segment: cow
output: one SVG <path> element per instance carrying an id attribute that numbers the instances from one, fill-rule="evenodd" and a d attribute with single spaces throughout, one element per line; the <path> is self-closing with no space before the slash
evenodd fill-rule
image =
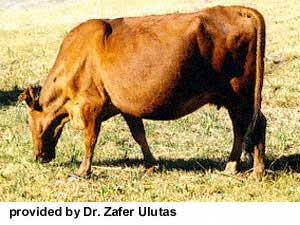
<path id="1" fill-rule="evenodd" d="M 29 86 L 20 96 L 20 100 L 26 102 L 34 150 L 34 158 L 42 162 L 48 162 L 55 157 L 55 148 L 65 123 L 70 121 L 74 128 L 84 130 L 85 152 L 80 166 L 75 175 L 79 177 L 86 177 L 90 175 L 93 155 L 101 123 L 115 115 L 121 114 L 125 120 L 135 141 L 140 145 L 144 158 L 144 163 L 147 168 L 155 164 L 155 159 L 150 151 L 146 138 L 142 119 L 161 120 L 173 120 L 184 116 L 209 103 L 227 109 L 232 120 L 234 137 L 232 150 L 225 168 L 226 173 L 236 173 L 239 168 L 242 149 L 253 154 L 253 176 L 260 179 L 264 176 L 264 165 L 266 120 L 261 111 L 261 96 L 263 81 L 265 45 L 265 23 L 263 17 L 256 9 L 240 6 L 217 6 L 190 13 L 179 13 L 110 19 L 92 19 L 80 24 L 69 32 L 64 39 L 55 62 L 46 79 L 38 97 Z"/>

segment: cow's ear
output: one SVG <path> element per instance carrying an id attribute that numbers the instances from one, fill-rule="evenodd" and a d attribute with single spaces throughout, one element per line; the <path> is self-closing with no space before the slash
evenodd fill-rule
<path id="1" fill-rule="evenodd" d="M 39 110 L 40 107 L 38 107 L 38 98 L 35 98 L 33 91 L 33 90 L 30 86 L 28 87 L 20 94 L 18 98 L 20 102 L 21 101 L 25 101 L 28 107 L 32 110 Z"/>

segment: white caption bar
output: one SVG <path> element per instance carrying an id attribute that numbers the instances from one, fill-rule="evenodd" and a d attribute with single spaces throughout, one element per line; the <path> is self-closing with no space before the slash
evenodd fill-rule
<path id="1" fill-rule="evenodd" d="M 298 223 L 299 219 L 300 203 L 195 203 L 197 202 L 187 203 L 113 203 L 103 202 L 101 203 L 0 203 L 0 212 L 1 224 L 10 225 L 22 225 L 26 224 L 35 225 L 53 225 L 58 224 L 71 225 L 82 224 L 86 225 L 95 224 L 106 224 L 115 225 L 126 224 L 135 225 L 146 224 L 157 225 L 162 224 L 183 225 L 192 221 L 194 224 L 213 225 L 245 225 L 288 224 L 294 222 Z"/>

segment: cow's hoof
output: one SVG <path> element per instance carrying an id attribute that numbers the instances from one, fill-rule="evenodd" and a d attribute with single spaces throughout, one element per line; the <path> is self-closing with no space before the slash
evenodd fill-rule
<path id="1" fill-rule="evenodd" d="M 74 173 L 70 175 L 68 179 L 68 181 L 76 181 L 84 179 L 89 179 L 91 177 L 91 173 L 87 174 L 89 175 L 79 176 L 78 174 Z"/>
<path id="2" fill-rule="evenodd" d="M 236 174 L 238 173 L 237 166 L 237 162 L 230 161 L 232 162 L 228 162 L 226 165 L 226 167 L 224 171 L 226 174 Z"/>
<path id="3" fill-rule="evenodd" d="M 154 167 L 158 165 L 155 159 L 151 159 L 149 160 L 145 160 L 144 165 L 145 168 L 148 169 L 152 169 L 150 168 Z"/>
<path id="4" fill-rule="evenodd" d="M 258 166 L 253 168 L 252 177 L 257 180 L 260 181 L 261 181 L 264 175 L 264 167 L 262 166 Z"/>
<path id="5" fill-rule="evenodd" d="M 152 167 L 145 168 L 146 172 L 148 173 L 161 171 L 161 166 L 159 164 L 155 164 L 155 165 L 150 166 Z"/>
<path id="6" fill-rule="evenodd" d="M 71 182 L 77 181 L 81 179 L 81 177 L 77 175 L 75 173 L 71 174 L 68 178 L 68 181 Z"/>
<path id="7" fill-rule="evenodd" d="M 43 164 L 50 163 L 48 162 L 52 161 L 52 158 L 42 158 L 44 159 L 40 159 L 39 162 Z"/>
<path id="8" fill-rule="evenodd" d="M 34 159 L 36 162 L 44 164 L 47 163 L 49 163 L 53 158 L 35 156 Z"/>

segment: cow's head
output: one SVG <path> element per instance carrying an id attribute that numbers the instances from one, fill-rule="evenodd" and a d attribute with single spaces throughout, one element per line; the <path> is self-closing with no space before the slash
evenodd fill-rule
<path id="1" fill-rule="evenodd" d="M 35 97 L 32 88 L 28 87 L 19 97 L 19 101 L 25 101 L 28 107 L 28 116 L 34 149 L 33 155 L 36 160 L 40 160 L 42 162 L 48 162 L 55 158 L 55 147 L 62 130 L 61 122 L 63 118 L 57 117 L 48 112 L 44 112 L 41 106 L 40 106 L 38 97 Z"/>

